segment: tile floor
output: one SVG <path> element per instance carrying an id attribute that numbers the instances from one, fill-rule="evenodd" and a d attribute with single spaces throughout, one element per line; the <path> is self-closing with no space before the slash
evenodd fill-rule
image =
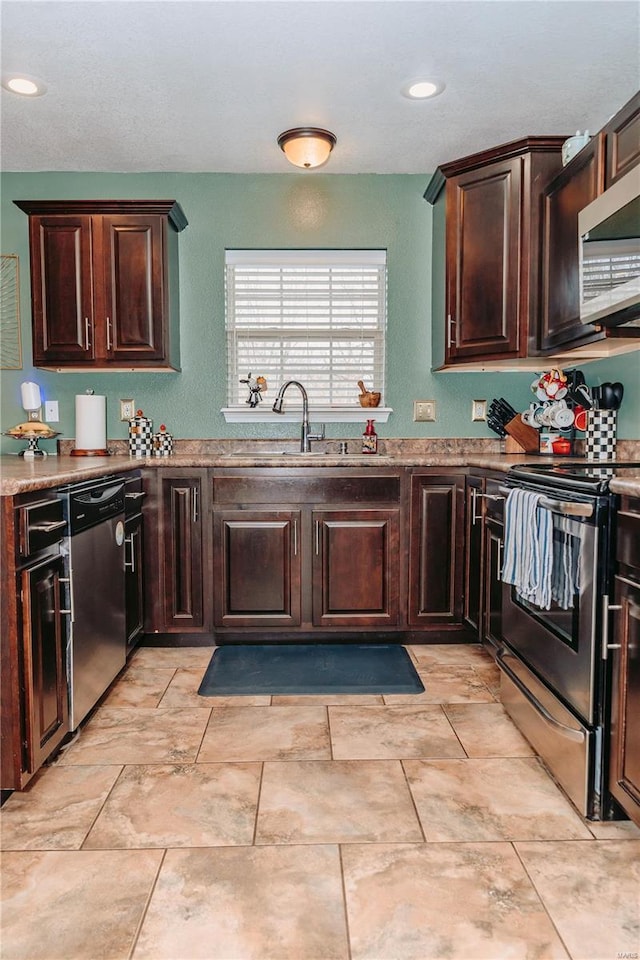
<path id="1" fill-rule="evenodd" d="M 640 831 L 629 823 L 591 824 L 584 822 L 544 770 L 500 706 L 496 668 L 480 646 L 409 647 L 427 690 L 418 696 L 199 698 L 196 692 L 212 651 L 204 648 L 141 648 L 76 740 L 21 794 L 14 793 L 2 809 L 2 960 L 429 960 L 555 960 L 630 960 L 640 953 Z"/>

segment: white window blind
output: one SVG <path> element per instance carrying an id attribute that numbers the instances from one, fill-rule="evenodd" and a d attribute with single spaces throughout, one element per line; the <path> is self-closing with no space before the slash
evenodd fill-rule
<path id="1" fill-rule="evenodd" d="M 630 240 L 618 240 L 590 241 L 583 245 L 583 261 L 582 268 L 583 298 L 587 300 L 596 298 L 626 284 L 637 283 L 640 273 L 640 256 L 637 239 Z"/>
<path id="2" fill-rule="evenodd" d="M 359 406 L 357 381 L 363 380 L 367 389 L 381 391 L 384 397 L 386 308 L 386 250 L 227 250 L 226 255 L 226 321 L 228 352 L 228 400 L 230 405 L 246 404 L 247 387 L 239 382 L 249 374 L 266 377 L 269 387 L 268 396 L 275 398 L 277 389 L 289 379 L 299 380 L 306 387 L 311 404 L 333 407 Z"/>

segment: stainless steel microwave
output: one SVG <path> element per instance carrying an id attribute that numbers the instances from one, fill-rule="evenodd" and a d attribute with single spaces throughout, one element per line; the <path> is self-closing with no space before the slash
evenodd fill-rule
<path id="1" fill-rule="evenodd" d="M 624 325 L 640 327 L 640 165 L 617 181 L 579 213 L 578 222 L 580 262 L 580 314 L 582 322 L 613 326 Z"/>

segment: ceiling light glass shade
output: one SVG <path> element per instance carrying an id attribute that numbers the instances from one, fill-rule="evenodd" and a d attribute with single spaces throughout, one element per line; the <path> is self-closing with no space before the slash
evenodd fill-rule
<path id="1" fill-rule="evenodd" d="M 38 78 L 25 75 L 11 74 L 3 74 L 2 79 L 2 86 L 13 93 L 29 97 L 35 97 L 43 95 L 46 91 L 46 85 Z"/>
<path id="2" fill-rule="evenodd" d="M 432 98 L 440 94 L 445 88 L 445 84 L 424 80 L 415 80 L 408 83 L 403 89 L 403 94 L 410 99 L 419 99 L 417 100 Z"/>
<path id="3" fill-rule="evenodd" d="M 335 135 L 325 129 L 310 127 L 302 127 L 288 130 L 280 134 L 277 141 L 289 161 L 296 166 L 307 169 L 315 168 L 325 163 L 337 141 Z"/>

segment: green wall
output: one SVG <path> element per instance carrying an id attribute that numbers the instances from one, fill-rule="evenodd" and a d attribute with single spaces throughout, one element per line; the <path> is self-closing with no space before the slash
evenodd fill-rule
<path id="1" fill-rule="evenodd" d="M 32 378 L 40 384 L 45 398 L 59 400 L 61 435 L 74 437 L 74 395 L 90 388 L 107 396 L 108 438 L 126 438 L 126 424 L 119 422 L 119 398 L 132 397 L 157 426 L 163 421 L 177 438 L 288 437 L 298 434 L 293 424 L 226 424 L 219 408 L 226 406 L 226 379 L 224 321 L 224 252 L 226 247 L 367 247 L 388 249 L 388 329 L 386 402 L 394 411 L 387 424 L 379 425 L 381 437 L 494 437 L 485 425 L 470 422 L 471 400 L 503 396 L 519 409 L 529 403 L 531 374 L 431 374 L 431 238 L 433 209 L 422 197 L 430 176 L 291 174 L 278 175 L 9 173 L 2 175 L 2 252 L 20 257 L 23 369 L 1 372 L 2 430 L 26 418 L 20 404 L 20 382 Z M 54 373 L 31 368 L 31 347 L 27 217 L 13 203 L 13 199 L 174 198 L 181 203 L 190 225 L 180 235 L 181 373 Z M 640 438 L 639 354 L 587 366 L 585 371 L 588 383 L 621 379 L 628 392 L 620 417 L 619 437 Z M 433 425 L 412 422 L 413 399 L 436 399 L 439 419 Z M 355 436 L 362 428 L 354 424 L 327 424 L 327 437 Z M 17 442 L 3 437 L 1 452 L 16 452 Z"/>

